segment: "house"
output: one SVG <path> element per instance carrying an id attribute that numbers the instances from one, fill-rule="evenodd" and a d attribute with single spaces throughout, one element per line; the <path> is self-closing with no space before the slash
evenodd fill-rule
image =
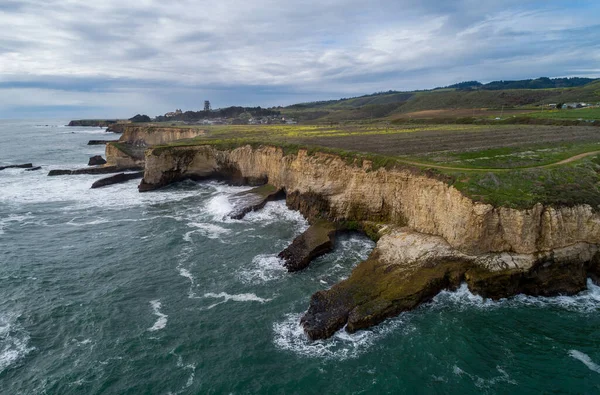
<path id="1" fill-rule="evenodd" d="M 182 110 L 177 108 L 175 112 L 169 112 L 165 114 L 165 117 L 174 117 L 182 114 Z"/>
<path id="2" fill-rule="evenodd" d="M 564 103 L 562 108 L 565 109 L 570 109 L 583 108 L 583 107 L 582 103 L 573 102 L 571 103 Z"/>

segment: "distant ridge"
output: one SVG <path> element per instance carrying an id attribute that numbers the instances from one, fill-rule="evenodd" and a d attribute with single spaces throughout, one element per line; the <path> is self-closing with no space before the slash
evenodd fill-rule
<path id="1" fill-rule="evenodd" d="M 563 88 L 570 88 L 583 86 L 596 80 L 597 79 L 576 77 L 562 78 L 555 78 L 541 77 L 536 79 L 516 80 L 505 80 L 493 81 L 486 84 L 476 81 L 466 81 L 444 87 L 436 88 L 433 90 L 444 89 L 459 89 L 470 90 L 474 89 L 493 90 L 518 89 L 540 89 Z"/>

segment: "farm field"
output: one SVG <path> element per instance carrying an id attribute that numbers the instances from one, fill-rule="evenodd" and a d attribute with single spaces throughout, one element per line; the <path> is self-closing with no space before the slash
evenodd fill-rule
<path id="1" fill-rule="evenodd" d="M 255 146 L 270 144 L 280 146 L 290 154 L 304 147 L 311 154 L 315 152 L 329 152 L 339 155 L 350 164 L 361 165 L 365 159 L 371 161 L 373 171 L 379 168 L 405 167 L 437 177 L 452 185 L 474 200 L 505 207 L 526 208 L 538 203 L 557 205 L 589 204 L 593 207 L 600 207 L 600 131 L 597 127 L 575 126 L 491 125 L 393 125 L 381 124 L 353 124 L 329 126 L 305 125 L 243 126 L 220 126 L 204 127 L 206 135 L 192 139 L 175 142 L 170 145 L 187 146 L 209 144 L 224 148 L 233 148 L 247 144 Z"/>
<path id="2" fill-rule="evenodd" d="M 540 119 L 549 119 L 586 120 L 595 120 L 600 122 L 600 108 L 582 108 L 580 109 L 576 109 L 552 110 L 540 112 L 534 112 L 526 115 L 527 116 Z"/>

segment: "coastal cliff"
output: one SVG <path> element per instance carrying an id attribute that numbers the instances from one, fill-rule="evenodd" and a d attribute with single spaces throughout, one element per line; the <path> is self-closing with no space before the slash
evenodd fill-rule
<path id="1" fill-rule="evenodd" d="M 591 206 L 553 207 L 538 204 L 525 210 L 498 207 L 473 201 L 435 175 L 415 169 L 374 169 L 371 162 L 349 163 L 334 154 L 318 153 L 310 155 L 304 149 L 287 156 L 281 148 L 266 146 L 254 148 L 249 145 L 225 151 L 207 145 L 184 147 L 158 147 L 146 151 L 146 168 L 140 191 L 152 190 L 183 179 L 224 178 L 238 184 L 269 184 L 286 192 L 288 206 L 302 212 L 310 221 L 325 220 L 337 223 L 379 224 L 378 243 L 371 257 L 356 268 L 350 278 L 331 288 L 313 295 L 310 307 L 302 322 L 307 333 L 313 339 L 327 337 L 345 325 L 348 332 L 365 328 L 428 300 L 443 289 L 455 287 L 465 280 L 473 292 L 492 298 L 507 297 L 521 292 L 538 295 L 570 294 L 584 289 L 587 276 L 599 279 L 600 214 Z"/>
<path id="2" fill-rule="evenodd" d="M 116 166 L 120 168 L 144 167 L 144 150 L 151 146 L 165 144 L 184 139 L 189 139 L 203 135 L 205 131 L 193 128 L 180 128 L 158 127 L 130 124 L 116 124 L 111 127 L 115 128 L 114 132 L 123 133 L 116 143 L 111 142 L 106 145 L 105 153 L 108 166 Z"/>
<path id="3" fill-rule="evenodd" d="M 151 146 L 165 144 L 184 139 L 189 139 L 200 136 L 205 134 L 204 130 L 195 128 L 171 127 L 161 127 L 142 125 L 128 124 L 124 124 L 121 128 L 122 134 L 118 142 L 130 144 L 137 146 Z"/>

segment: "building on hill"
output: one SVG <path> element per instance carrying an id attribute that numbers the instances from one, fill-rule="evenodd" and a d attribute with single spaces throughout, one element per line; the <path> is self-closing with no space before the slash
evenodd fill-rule
<path id="1" fill-rule="evenodd" d="M 176 109 L 175 112 L 169 112 L 165 114 L 165 117 L 174 117 L 182 114 L 183 113 L 181 109 Z"/>

